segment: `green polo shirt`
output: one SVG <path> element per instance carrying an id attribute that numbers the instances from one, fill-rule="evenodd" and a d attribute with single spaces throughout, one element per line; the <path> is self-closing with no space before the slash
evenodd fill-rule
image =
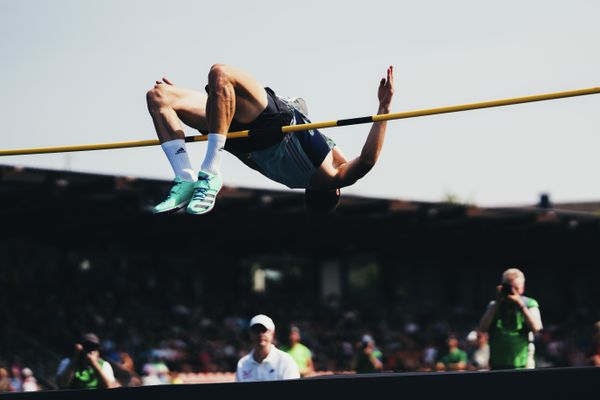
<path id="1" fill-rule="evenodd" d="M 308 366 L 309 361 L 312 357 L 312 353 L 309 348 L 304 345 L 300 343 L 296 343 L 290 348 L 286 347 L 282 349 L 287 352 L 296 362 L 301 372 L 302 371 L 309 367 Z"/>
<path id="2" fill-rule="evenodd" d="M 439 359 L 440 362 L 447 366 L 451 364 L 456 364 L 460 362 L 467 363 L 468 357 L 467 353 L 459 348 L 457 348 L 451 351 L 450 351 Z"/>
<path id="3" fill-rule="evenodd" d="M 524 315 L 516 305 L 508 304 L 501 304 L 499 309 L 489 328 L 490 366 L 493 369 L 508 368 L 526 368 L 529 352 L 529 346 L 532 340 L 530 330 L 526 324 Z M 535 308 L 539 308 L 538 302 L 534 299 L 523 296 L 521 297 L 528 309 Z"/>

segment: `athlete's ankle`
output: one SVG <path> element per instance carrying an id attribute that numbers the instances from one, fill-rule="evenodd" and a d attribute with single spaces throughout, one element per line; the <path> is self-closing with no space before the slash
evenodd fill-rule
<path id="1" fill-rule="evenodd" d="M 221 153 L 223 152 L 226 140 L 226 136 L 221 134 L 215 133 L 208 133 L 208 142 L 205 157 L 202 163 L 200 170 L 210 174 L 219 176 L 221 175 L 220 168 Z"/>

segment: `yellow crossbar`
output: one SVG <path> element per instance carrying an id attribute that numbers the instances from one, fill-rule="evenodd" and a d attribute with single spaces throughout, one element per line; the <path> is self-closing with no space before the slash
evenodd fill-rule
<path id="1" fill-rule="evenodd" d="M 286 126 L 280 128 L 282 133 L 353 125 L 382 121 L 394 120 L 480 109 L 557 99 L 600 93 L 600 86 L 591 88 L 575 90 L 490 101 L 459 105 L 412 111 L 376 115 L 364 117 Z M 140 147 L 151 146 L 160 144 L 159 139 L 82 145 L 48 147 L 42 148 L 32 148 L 9 150 L 0 150 L 0 156 L 6 156 L 84 151 Z M 227 134 L 228 139 L 233 139 L 247 137 L 255 133 L 259 133 L 261 130 L 243 131 L 231 132 Z M 185 137 L 185 142 L 198 142 L 207 140 L 206 135 L 194 135 Z"/>

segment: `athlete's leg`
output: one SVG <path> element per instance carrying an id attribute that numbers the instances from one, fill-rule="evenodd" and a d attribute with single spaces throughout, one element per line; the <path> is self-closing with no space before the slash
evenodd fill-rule
<path id="1" fill-rule="evenodd" d="M 242 123 L 249 123 L 255 120 L 268 106 L 267 94 L 264 88 L 257 80 L 247 73 L 237 68 L 220 64 L 211 66 L 208 76 L 208 96 L 206 108 L 206 113 L 209 131 L 207 148 L 195 188 L 194 195 L 187 208 L 187 212 L 193 214 L 203 214 L 213 209 L 216 197 L 222 186 L 222 179 L 220 169 L 221 154 L 224 148 L 228 132 L 233 118 Z"/>
<path id="2" fill-rule="evenodd" d="M 241 123 L 249 123 L 253 121 L 264 111 L 268 104 L 267 93 L 261 84 L 249 74 L 237 68 L 220 64 L 211 66 L 208 76 L 208 84 L 207 88 L 208 94 L 206 109 L 207 120 L 209 128 L 208 143 L 205 157 L 200 169 L 210 174 L 220 176 L 220 159 L 222 150 L 225 145 L 226 135 L 234 118 Z"/>
<path id="3" fill-rule="evenodd" d="M 207 95 L 201 92 L 193 90 L 181 88 L 173 85 L 169 80 L 163 78 L 163 81 L 157 81 L 154 87 L 148 91 L 146 96 L 149 111 L 151 116 L 159 139 L 161 143 L 170 140 L 184 138 L 184 134 L 182 122 L 191 127 L 200 131 L 208 131 L 208 126 L 206 116 L 206 109 Z"/>
<path id="4" fill-rule="evenodd" d="M 162 148 L 173 169 L 175 176 L 174 184 L 166 200 L 154 207 L 153 213 L 173 212 L 187 205 L 191 199 L 196 179 L 196 173 L 191 165 L 184 140 L 184 133 L 182 122 L 191 127 L 206 132 L 207 124 L 205 112 L 207 96 L 203 93 L 174 86 L 169 80 L 163 78 L 163 81 L 157 81 L 155 86 L 147 93 L 147 104 Z"/>
<path id="5" fill-rule="evenodd" d="M 263 87 L 254 77 L 242 70 L 228 65 L 216 64 L 211 67 L 208 76 L 208 89 L 207 112 L 209 132 L 222 134 L 227 133 L 233 117 L 240 123 L 249 123 L 253 121 L 264 111 L 268 104 L 267 94 Z"/>

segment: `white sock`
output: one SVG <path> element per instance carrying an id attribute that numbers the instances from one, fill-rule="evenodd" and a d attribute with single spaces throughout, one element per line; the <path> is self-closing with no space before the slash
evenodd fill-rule
<path id="1" fill-rule="evenodd" d="M 208 133 L 208 143 L 204 160 L 201 166 L 201 170 L 211 174 L 220 176 L 220 163 L 221 157 L 227 137 L 224 135 L 216 133 Z"/>
<path id="2" fill-rule="evenodd" d="M 196 174 L 193 169 L 190 162 L 186 148 L 184 139 L 176 139 L 164 142 L 161 145 L 161 146 L 167 157 L 171 165 L 176 176 L 185 181 L 194 182 L 197 180 Z"/>

